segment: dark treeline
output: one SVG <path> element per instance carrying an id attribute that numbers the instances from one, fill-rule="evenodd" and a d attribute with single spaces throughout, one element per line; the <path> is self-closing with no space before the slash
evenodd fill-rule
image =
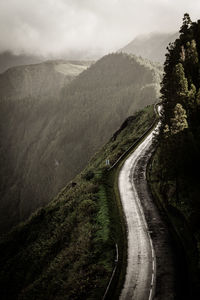
<path id="1" fill-rule="evenodd" d="M 175 42 L 169 45 L 164 66 L 164 76 L 161 89 L 163 110 L 162 125 L 159 137 L 159 145 L 153 163 L 153 167 L 152 180 L 155 175 L 157 183 L 155 186 L 162 198 L 170 216 L 173 220 L 175 227 L 182 241 L 183 247 L 185 249 L 193 292 L 194 294 L 192 299 L 196 299 L 194 295 L 199 289 L 199 264 L 200 260 L 199 256 L 200 234 L 200 187 L 199 182 L 200 176 L 199 172 L 200 168 L 200 60 L 200 19 L 196 22 L 192 22 L 188 14 L 185 14 L 179 37 Z"/>

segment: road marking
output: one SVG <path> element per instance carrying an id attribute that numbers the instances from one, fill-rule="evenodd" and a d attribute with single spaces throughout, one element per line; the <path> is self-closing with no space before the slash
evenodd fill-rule
<path id="1" fill-rule="evenodd" d="M 154 259 L 153 257 L 152 270 L 154 274 L 155 265 L 154 267 Z"/>
<path id="2" fill-rule="evenodd" d="M 152 300 L 153 298 L 153 289 L 155 285 L 155 282 L 154 284 L 156 273 L 155 275 L 156 271 L 155 273 L 156 267 L 155 258 L 153 245 L 151 237 L 150 238 L 150 242 L 152 253 L 152 271 L 151 286 L 149 296 L 149 300 Z"/>
<path id="3" fill-rule="evenodd" d="M 149 300 L 153 299 L 152 298 L 152 287 L 150 290 Z"/>

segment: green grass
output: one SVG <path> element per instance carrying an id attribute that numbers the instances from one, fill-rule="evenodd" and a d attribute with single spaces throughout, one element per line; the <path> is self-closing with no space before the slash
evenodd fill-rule
<path id="1" fill-rule="evenodd" d="M 108 203 L 106 195 L 106 191 L 104 185 L 100 185 L 98 195 L 99 200 L 98 203 L 98 211 L 96 219 L 96 221 L 99 225 L 100 226 L 100 230 L 97 232 L 96 236 L 97 240 L 98 238 L 103 240 L 104 242 L 108 241 L 109 237 L 109 229 L 110 225 L 109 214 Z"/>
<path id="2" fill-rule="evenodd" d="M 127 247 L 126 232 L 126 225 L 118 189 L 118 176 L 120 168 L 123 162 L 121 162 L 120 167 L 114 168 L 111 172 L 107 172 L 104 179 L 104 185 L 106 190 L 106 194 L 109 205 L 110 219 L 111 228 L 110 229 L 112 234 L 111 236 L 113 243 L 113 249 L 116 243 L 118 247 L 119 259 L 116 271 L 111 285 L 109 291 L 107 295 L 107 299 L 118 299 L 124 281 L 126 268 Z M 113 259 L 116 254 L 115 252 Z"/>

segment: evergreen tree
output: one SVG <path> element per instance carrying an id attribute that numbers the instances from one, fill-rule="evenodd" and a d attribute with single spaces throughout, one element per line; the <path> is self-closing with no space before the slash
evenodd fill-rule
<path id="1" fill-rule="evenodd" d="M 175 117 L 171 118 L 171 134 L 173 135 L 178 133 L 182 131 L 187 128 L 188 128 L 187 117 L 186 111 L 182 106 L 180 103 L 177 103 L 174 109 L 174 116 Z"/>
<path id="2" fill-rule="evenodd" d="M 200 109 L 200 88 L 197 93 L 196 100 L 196 104 L 198 109 Z"/>
<path id="3" fill-rule="evenodd" d="M 176 100 L 179 102 L 184 102 L 184 100 L 187 96 L 188 92 L 188 82 L 186 77 L 185 76 L 183 65 L 180 63 L 179 63 L 175 66 L 174 75 L 174 84 L 176 88 L 175 95 L 174 94 L 175 98 L 174 100 Z"/>
<path id="4" fill-rule="evenodd" d="M 193 113 L 194 108 L 195 110 L 196 102 L 195 104 L 196 100 L 195 102 L 196 94 L 196 88 L 194 84 L 191 84 L 191 87 L 189 91 L 188 92 L 188 97 L 187 106 L 188 110 L 190 113 L 190 114 Z M 191 112 L 190 111 L 191 109 Z"/>
<path id="5" fill-rule="evenodd" d="M 199 60 L 198 58 L 198 54 L 196 45 L 196 41 L 194 39 L 190 42 L 188 41 L 186 45 L 187 46 L 186 51 L 186 59 L 191 66 L 192 67 L 197 64 L 198 64 Z"/>
<path id="6" fill-rule="evenodd" d="M 192 22 L 190 17 L 188 13 L 185 13 L 183 19 L 183 23 L 181 28 L 179 32 L 183 34 L 184 35 L 190 27 Z"/>
<path id="7" fill-rule="evenodd" d="M 186 43 L 185 58 L 184 66 L 186 75 L 188 79 L 189 84 L 192 84 L 192 82 L 196 85 L 198 84 L 199 76 L 199 67 L 198 65 L 199 61 L 198 54 L 197 50 L 196 43 L 195 39 L 192 39 L 191 42 L 189 41 Z"/>

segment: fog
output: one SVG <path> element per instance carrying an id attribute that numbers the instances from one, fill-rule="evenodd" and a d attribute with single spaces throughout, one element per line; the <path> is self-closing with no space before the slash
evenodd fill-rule
<path id="1" fill-rule="evenodd" d="M 194 21 L 200 17 L 200 0 L 97 0 L 0 0 L 0 35 L 1 39 L 0 48 L 0 52 L 9 50 L 16 54 L 25 53 L 30 54 L 59 56 L 63 55 L 71 57 L 75 53 L 92 57 L 116 50 L 122 47 L 132 40 L 136 36 L 142 34 L 156 31 L 159 32 L 173 32 L 177 31 L 181 24 L 184 12 L 188 12 Z"/>

